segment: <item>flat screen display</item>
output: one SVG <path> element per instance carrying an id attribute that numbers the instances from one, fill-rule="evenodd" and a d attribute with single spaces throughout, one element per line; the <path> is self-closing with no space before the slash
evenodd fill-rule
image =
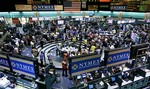
<path id="1" fill-rule="evenodd" d="M 148 5 L 147 10 L 148 11 L 150 11 L 150 5 Z"/>
<path id="2" fill-rule="evenodd" d="M 74 19 L 77 20 L 77 21 L 81 19 L 79 18 Z"/>
<path id="3" fill-rule="evenodd" d="M 50 20 L 50 17 L 45 17 L 45 20 Z"/>
<path id="4" fill-rule="evenodd" d="M 34 63 L 31 61 L 29 61 L 27 60 L 14 57 L 9 57 L 12 69 L 14 72 L 25 75 L 35 78 L 35 72 Z"/>
<path id="5" fill-rule="evenodd" d="M 44 18 L 43 17 L 39 17 L 39 20 L 44 20 Z"/>
<path id="6" fill-rule="evenodd" d="M 10 70 L 10 68 L 7 57 L 6 55 L 0 54 L 0 69 Z"/>
<path id="7" fill-rule="evenodd" d="M 115 79 L 117 78 L 113 77 L 111 78 L 112 82 L 115 82 L 117 80 Z"/>
<path id="8" fill-rule="evenodd" d="M 81 22 L 83 19 L 84 18 L 80 18 Z"/>
<path id="9" fill-rule="evenodd" d="M 99 0 L 99 2 L 110 2 L 110 0 Z"/>
<path id="10" fill-rule="evenodd" d="M 86 76 L 86 74 L 82 74 L 82 77 L 85 78 Z"/>
<path id="11" fill-rule="evenodd" d="M 117 24 L 121 24 L 121 21 L 118 21 Z"/>
<path id="12" fill-rule="evenodd" d="M 113 23 L 113 20 L 108 20 L 108 23 L 111 24 Z"/>
<path id="13" fill-rule="evenodd" d="M 148 5 L 140 5 L 139 11 L 146 11 L 148 7 Z"/>
<path id="14" fill-rule="evenodd" d="M 88 10 L 98 10 L 98 5 L 88 5 Z"/>
<path id="15" fill-rule="evenodd" d="M 147 21 L 149 24 L 150 20 L 150 19 L 148 19 Z"/>
<path id="16" fill-rule="evenodd" d="M 39 19 L 37 17 L 33 17 L 32 19 L 33 21 L 37 21 Z"/>
<path id="17" fill-rule="evenodd" d="M 79 75 L 78 74 L 77 79 L 81 79 L 81 75 Z"/>
<path id="18" fill-rule="evenodd" d="M 64 24 L 64 20 L 58 20 L 58 25 L 60 25 Z"/>
<path id="19" fill-rule="evenodd" d="M 92 85 L 91 83 L 89 86 L 89 89 L 93 89 L 94 87 L 93 83 Z"/>

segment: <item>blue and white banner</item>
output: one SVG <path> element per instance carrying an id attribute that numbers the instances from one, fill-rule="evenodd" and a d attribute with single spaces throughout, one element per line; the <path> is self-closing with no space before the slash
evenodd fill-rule
<path id="1" fill-rule="evenodd" d="M 112 51 L 111 50 L 108 54 L 107 62 L 107 66 L 113 66 L 118 65 L 123 63 L 128 62 L 128 60 L 130 57 L 130 48 L 126 48 L 128 49 L 123 49 Z"/>
<path id="2" fill-rule="evenodd" d="M 32 5 L 32 10 L 35 11 L 54 11 L 54 5 Z"/>
<path id="3" fill-rule="evenodd" d="M 9 57 L 10 59 L 10 61 L 12 68 L 13 71 L 18 73 L 32 77 L 36 78 L 35 77 L 35 72 L 34 65 L 32 61 L 28 61 L 26 60 L 13 57 Z"/>
<path id="4" fill-rule="evenodd" d="M 0 68 L 3 69 L 10 70 L 9 64 L 8 61 L 7 56 L 5 55 L 0 54 Z"/>
<path id="5" fill-rule="evenodd" d="M 89 56 L 78 58 L 72 59 L 71 68 L 71 75 L 73 76 L 85 73 L 97 70 L 100 68 L 100 53 L 99 55 L 95 55 Z"/>

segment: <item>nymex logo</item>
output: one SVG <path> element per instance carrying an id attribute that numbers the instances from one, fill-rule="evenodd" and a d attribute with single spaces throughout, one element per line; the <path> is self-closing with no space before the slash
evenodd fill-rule
<path id="1" fill-rule="evenodd" d="M 0 64 L 2 65 L 9 66 L 8 61 L 1 58 L 0 59 Z"/>
<path id="2" fill-rule="evenodd" d="M 27 71 L 31 73 L 34 73 L 34 67 L 23 63 L 15 62 L 11 62 L 11 66 L 15 69 L 25 71 Z"/>
<path id="3" fill-rule="evenodd" d="M 100 64 L 100 59 L 98 57 L 97 59 L 85 61 L 76 62 L 76 63 L 72 65 L 72 70 L 75 70 L 73 71 L 78 70 L 83 70 L 88 68 L 92 68 L 96 66 L 99 66 Z"/>
<path id="4" fill-rule="evenodd" d="M 78 69 L 78 65 L 76 64 L 75 63 L 72 67 L 73 70 L 77 70 Z"/>
<path id="5" fill-rule="evenodd" d="M 120 53 L 122 54 L 118 53 L 120 54 L 111 55 L 109 56 L 108 61 L 109 62 L 119 61 L 124 59 L 128 59 L 130 55 L 130 53 Z"/>

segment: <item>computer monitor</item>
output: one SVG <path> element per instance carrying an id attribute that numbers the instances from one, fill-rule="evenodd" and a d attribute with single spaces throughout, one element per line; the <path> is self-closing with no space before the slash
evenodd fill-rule
<path id="1" fill-rule="evenodd" d="M 39 17 L 40 22 L 41 21 L 45 19 L 43 17 Z"/>
<path id="2" fill-rule="evenodd" d="M 145 21 L 149 23 L 150 21 L 150 19 L 147 19 L 149 20 Z"/>
<path id="3" fill-rule="evenodd" d="M 33 22 L 34 21 L 37 21 L 39 19 L 36 17 L 32 17 Z"/>
<path id="4" fill-rule="evenodd" d="M 81 19 L 79 18 L 74 19 L 77 20 L 77 21 Z"/>
<path id="5" fill-rule="evenodd" d="M 97 73 L 98 73 L 98 70 L 94 71 Z"/>
<path id="6" fill-rule="evenodd" d="M 81 22 L 83 19 L 84 18 L 80 18 Z"/>
<path id="7" fill-rule="evenodd" d="M 124 19 L 121 23 L 125 23 Z"/>
<path id="8" fill-rule="evenodd" d="M 123 76 L 124 78 L 124 79 L 128 77 L 128 74 L 126 73 L 125 72 Z"/>
<path id="9" fill-rule="evenodd" d="M 116 78 L 115 77 L 111 77 L 110 82 L 111 87 L 112 86 L 116 85 L 115 82 L 116 82 Z"/>
<path id="10" fill-rule="evenodd" d="M 94 84 L 89 84 L 89 89 L 93 89 L 94 88 Z"/>
<path id="11" fill-rule="evenodd" d="M 113 20 L 108 20 L 108 23 L 111 24 L 113 23 Z"/>
<path id="12" fill-rule="evenodd" d="M 64 24 L 64 20 L 59 20 L 57 21 L 58 25 L 60 25 Z"/>
<path id="13" fill-rule="evenodd" d="M 115 77 L 111 77 L 111 81 L 114 82 L 116 81 L 116 78 Z"/>
<path id="14" fill-rule="evenodd" d="M 81 79 L 81 75 L 79 75 L 78 74 L 77 79 Z"/>
<path id="15" fill-rule="evenodd" d="M 85 78 L 87 75 L 86 74 L 82 74 L 82 78 Z"/>
<path id="16" fill-rule="evenodd" d="M 121 21 L 118 21 L 117 24 L 121 24 Z"/>
<path id="17" fill-rule="evenodd" d="M 122 76 L 120 75 L 117 76 L 121 79 L 122 79 Z"/>

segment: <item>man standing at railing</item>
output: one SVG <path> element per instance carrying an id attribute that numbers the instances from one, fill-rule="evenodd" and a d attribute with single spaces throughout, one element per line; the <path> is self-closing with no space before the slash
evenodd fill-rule
<path id="1" fill-rule="evenodd" d="M 66 76 L 68 76 L 67 71 L 67 64 L 66 60 L 63 60 L 62 63 L 62 71 L 63 69 L 62 76 L 68 77 Z"/>

